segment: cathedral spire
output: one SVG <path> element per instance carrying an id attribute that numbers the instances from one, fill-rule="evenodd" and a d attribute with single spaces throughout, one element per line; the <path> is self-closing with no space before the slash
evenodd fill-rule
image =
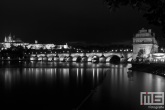
<path id="1" fill-rule="evenodd" d="M 12 37 L 11 32 L 8 37 L 8 42 L 13 42 L 13 41 Z"/>
<path id="2" fill-rule="evenodd" d="M 5 35 L 4 43 L 5 42 L 7 42 L 7 39 Z"/>

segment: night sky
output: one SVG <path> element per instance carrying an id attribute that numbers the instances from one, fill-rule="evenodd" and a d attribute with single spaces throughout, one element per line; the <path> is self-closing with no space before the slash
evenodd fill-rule
<path id="1" fill-rule="evenodd" d="M 161 30 L 154 26 L 148 25 L 147 20 L 141 16 L 144 13 L 140 13 L 136 10 L 134 10 L 128 6 L 122 7 L 113 12 L 110 13 L 107 7 L 103 2 L 103 0 L 2 0 L 0 3 L 0 14 L 1 18 L 0 23 L 0 41 L 2 42 L 4 36 L 9 34 L 10 32 L 17 37 L 21 38 L 25 42 L 34 42 L 35 39 L 43 43 L 54 43 L 77 42 L 82 42 L 93 43 L 108 44 L 114 42 L 119 42 L 130 40 L 132 40 L 133 34 L 143 27 L 146 28 L 152 28 L 158 37 L 161 33 Z"/>

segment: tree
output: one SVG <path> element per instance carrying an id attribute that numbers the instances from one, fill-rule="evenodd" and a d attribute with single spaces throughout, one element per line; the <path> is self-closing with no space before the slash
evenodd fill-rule
<path id="1" fill-rule="evenodd" d="M 144 58 L 143 57 L 144 53 L 145 55 L 145 50 L 144 49 L 140 49 L 137 55 L 136 60 L 139 61 L 143 61 Z"/>
<path id="2" fill-rule="evenodd" d="M 143 58 L 144 52 L 144 50 L 142 49 L 140 49 L 137 56 L 140 58 Z"/>
<path id="3" fill-rule="evenodd" d="M 148 20 L 149 24 L 154 24 L 152 25 L 160 26 L 162 29 L 163 34 L 165 34 L 165 0 L 104 0 L 106 4 L 107 4 L 110 11 L 114 11 L 115 10 L 121 6 L 125 5 L 129 5 L 133 8 L 137 8 L 140 11 L 144 12 L 144 15 L 143 16 Z"/>

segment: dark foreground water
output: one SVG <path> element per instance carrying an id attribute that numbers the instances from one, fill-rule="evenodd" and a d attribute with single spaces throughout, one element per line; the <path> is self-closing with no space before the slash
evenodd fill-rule
<path id="1" fill-rule="evenodd" d="M 82 63 L 67 63 L 45 62 L 0 62 L 0 106 L 16 108 L 24 107 L 22 109 L 29 107 L 30 108 L 43 108 L 48 109 L 52 108 L 58 110 L 71 110 L 75 109 L 86 110 L 114 110 L 119 109 L 142 110 L 148 110 L 148 106 L 140 106 L 140 92 L 165 92 L 165 78 L 161 76 L 154 75 L 149 73 L 135 72 L 129 73 L 127 68 L 131 67 L 131 64 L 122 64 L 116 65 L 108 63 L 104 64 Z"/>

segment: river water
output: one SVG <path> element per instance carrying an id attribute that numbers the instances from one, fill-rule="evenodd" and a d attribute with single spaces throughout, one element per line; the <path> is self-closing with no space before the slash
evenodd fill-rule
<path id="1" fill-rule="evenodd" d="M 48 108 L 52 108 L 59 110 L 65 109 L 66 110 L 80 109 L 83 110 L 98 110 L 123 109 L 138 110 L 145 109 L 149 109 L 148 106 L 144 106 L 140 105 L 140 92 L 165 92 L 165 78 L 161 76 L 155 75 L 149 73 L 137 72 L 128 72 L 128 68 L 131 67 L 131 64 L 122 64 L 116 65 L 108 63 L 100 63 L 96 64 L 92 63 L 81 63 L 71 62 L 73 63 L 61 62 L 0 62 L 0 93 L 1 105 L 8 107 L 18 108 L 20 105 L 24 107 Z"/>

